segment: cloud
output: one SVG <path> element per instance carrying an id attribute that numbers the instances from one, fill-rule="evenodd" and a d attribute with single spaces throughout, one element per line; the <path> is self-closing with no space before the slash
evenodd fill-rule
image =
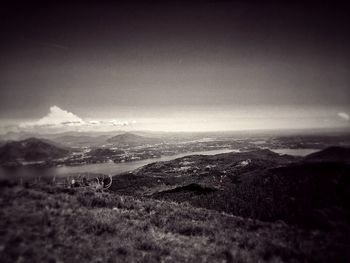
<path id="1" fill-rule="evenodd" d="M 347 113 L 343 112 L 339 112 L 338 111 L 337 116 L 346 121 L 349 121 L 350 119 L 349 115 Z"/>
<path id="2" fill-rule="evenodd" d="M 35 122 L 25 123 L 23 123 L 19 126 L 23 127 L 34 126 L 42 126 L 46 127 L 55 126 L 77 126 L 84 125 L 85 121 L 76 115 L 72 113 L 62 109 L 57 106 L 51 106 L 48 114 L 42 118 Z"/>
<path id="3" fill-rule="evenodd" d="M 129 124 L 129 122 L 127 121 L 111 120 L 109 122 L 110 125 L 115 126 L 121 127 L 122 126 L 128 126 Z"/>
<path id="4" fill-rule="evenodd" d="M 44 133 L 71 131 L 109 131 L 121 129 L 134 129 L 134 125 L 137 122 L 133 120 L 119 120 L 115 119 L 109 120 L 88 119 L 83 119 L 71 112 L 65 110 L 57 106 L 52 106 L 49 111 L 47 115 L 37 120 L 29 122 L 25 122 L 21 123 L 17 126 L 19 130 L 23 131 Z"/>

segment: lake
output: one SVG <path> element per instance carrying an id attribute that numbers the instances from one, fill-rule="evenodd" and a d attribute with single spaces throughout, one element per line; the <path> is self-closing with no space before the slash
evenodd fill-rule
<path id="1" fill-rule="evenodd" d="M 227 149 L 221 149 L 217 150 L 214 150 L 182 153 L 170 156 L 164 156 L 160 158 L 148 159 L 123 163 L 116 163 L 112 162 L 104 163 L 90 164 L 74 166 L 51 167 L 49 168 L 24 166 L 20 167 L 0 167 L 0 179 L 11 179 L 16 180 L 21 178 L 23 179 L 30 179 L 38 177 L 46 178 L 59 177 L 64 177 L 68 175 L 88 173 L 101 174 L 107 174 L 116 175 L 132 171 L 143 166 L 154 162 L 167 161 L 190 155 L 212 155 L 231 152 L 239 152 L 239 150 Z M 279 149 L 270 149 L 279 154 L 286 154 L 294 156 L 305 156 L 314 152 L 319 151 L 319 149 L 296 149 L 283 148 Z"/>
<path id="2" fill-rule="evenodd" d="M 128 162 L 122 163 L 116 163 L 112 162 L 104 163 L 90 164 L 75 166 L 49 167 L 51 168 L 35 167 L 26 166 L 18 167 L 0 167 L 0 179 L 12 179 L 14 180 L 22 178 L 23 179 L 30 179 L 38 177 L 47 178 L 58 177 L 62 177 L 73 174 L 86 173 L 93 173 L 106 174 L 117 175 L 122 173 L 129 172 L 141 167 L 150 163 L 162 161 L 167 161 L 186 156 L 191 155 L 196 155 L 200 154 L 205 155 L 213 155 L 222 153 L 235 152 L 239 152 L 238 150 L 228 149 L 222 149 L 218 150 L 214 150 L 193 152 L 188 152 L 170 156 L 164 156 L 160 158 L 148 159 L 137 161 Z"/>
<path id="3" fill-rule="evenodd" d="M 293 149 L 285 148 L 282 148 L 278 149 L 272 149 L 270 150 L 279 154 L 285 154 L 295 156 L 305 156 L 312 153 L 319 151 L 321 150 L 319 149 Z"/>

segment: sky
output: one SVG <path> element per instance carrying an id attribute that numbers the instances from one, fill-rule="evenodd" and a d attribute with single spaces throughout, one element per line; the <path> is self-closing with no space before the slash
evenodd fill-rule
<path id="1" fill-rule="evenodd" d="M 111 1 L 63 2 L 49 5 L 44 3 L 3 5 L 0 9 L 2 19 L 0 51 L 0 131 L 53 129 L 98 130 L 118 129 L 139 130 L 188 131 L 349 127 L 350 101 L 350 39 L 348 10 L 345 6 L 315 3 L 305 4 L 289 2 L 283 4 L 276 2 L 187 1 L 171 2 L 152 1 L 147 4 L 135 1 L 115 4 Z"/>

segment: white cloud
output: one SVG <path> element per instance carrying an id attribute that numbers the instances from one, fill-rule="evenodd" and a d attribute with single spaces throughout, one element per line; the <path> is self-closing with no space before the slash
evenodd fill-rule
<path id="1" fill-rule="evenodd" d="M 123 129 L 134 129 L 133 125 L 137 122 L 133 120 L 120 120 L 116 119 L 108 120 L 88 119 L 83 119 L 71 112 L 64 110 L 57 106 L 51 106 L 49 112 L 47 115 L 37 120 L 29 121 L 21 123 L 17 126 L 19 130 L 23 131 L 44 133 L 69 131 L 73 130 L 76 131 L 109 131 Z"/>
<path id="2" fill-rule="evenodd" d="M 122 126 L 128 126 L 129 124 L 129 122 L 127 121 L 114 120 L 110 120 L 108 123 L 113 126 L 121 127 Z"/>
<path id="3" fill-rule="evenodd" d="M 50 109 L 49 113 L 45 116 L 37 121 L 33 122 L 22 123 L 20 126 L 22 127 L 35 126 L 44 126 L 48 127 L 53 126 L 79 126 L 85 124 L 85 121 L 76 115 L 72 113 L 62 109 L 56 106 L 51 106 Z"/>
<path id="4" fill-rule="evenodd" d="M 350 118 L 348 114 L 344 112 L 339 112 L 338 111 L 337 116 L 346 121 L 349 121 Z"/>

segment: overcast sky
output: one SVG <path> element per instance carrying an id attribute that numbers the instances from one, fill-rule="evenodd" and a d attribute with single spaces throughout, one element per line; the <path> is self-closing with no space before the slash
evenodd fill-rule
<path id="1" fill-rule="evenodd" d="M 47 115 L 55 105 L 62 110 L 58 119 L 68 117 L 63 111 L 73 114 L 84 122 L 110 120 L 124 122 L 126 126 L 134 122 L 134 129 L 180 130 L 253 129 L 261 128 L 318 127 L 349 126 L 350 78 L 350 58 L 349 11 L 345 6 L 323 5 L 280 4 L 276 3 L 263 4 L 253 1 L 248 4 L 210 1 L 172 4 L 112 4 L 107 2 L 100 4 L 21 5 L 1 8 L 0 75 L 0 123 L 35 123 Z"/>

